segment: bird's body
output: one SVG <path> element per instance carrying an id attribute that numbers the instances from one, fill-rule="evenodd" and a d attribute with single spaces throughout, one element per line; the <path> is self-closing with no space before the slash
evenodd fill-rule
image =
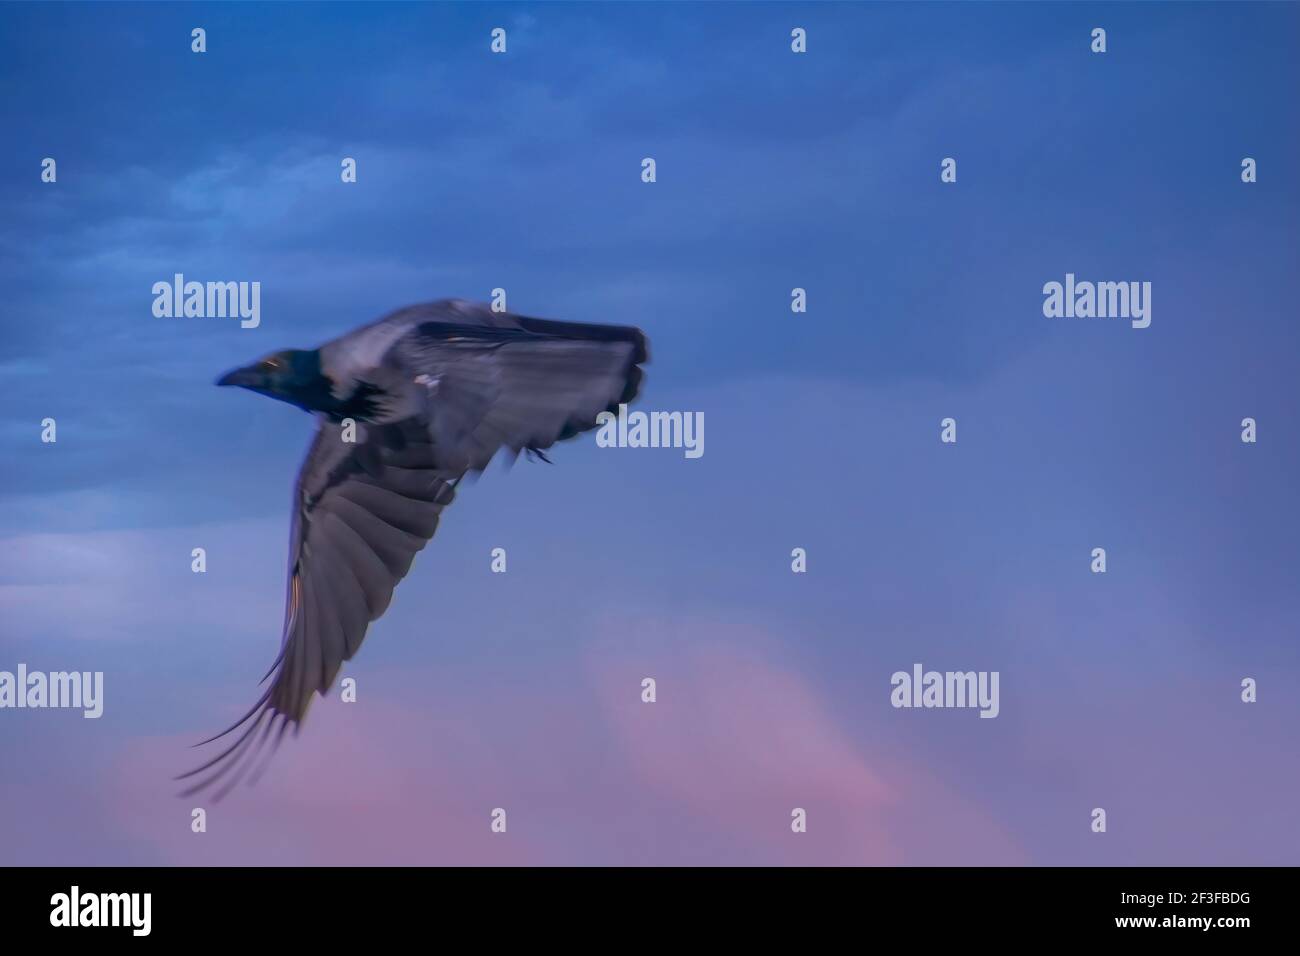
<path id="1" fill-rule="evenodd" d="M 234 743 L 185 777 L 203 775 L 186 793 L 219 784 L 223 794 L 252 768 L 262 744 L 301 723 L 313 694 L 327 692 L 342 664 L 357 652 L 370 623 L 385 613 L 395 587 L 432 534 L 462 475 L 483 470 L 497 452 L 536 452 L 596 426 L 597 416 L 635 398 L 647 356 L 644 336 L 636 328 L 530 319 L 454 299 L 400 310 L 311 351 L 289 350 L 225 375 L 217 384 L 240 386 L 297 406 L 317 416 L 318 428 L 297 480 L 291 526 L 285 623 L 280 652 L 266 678 L 271 683 L 251 710 L 218 738 L 240 729 Z"/>

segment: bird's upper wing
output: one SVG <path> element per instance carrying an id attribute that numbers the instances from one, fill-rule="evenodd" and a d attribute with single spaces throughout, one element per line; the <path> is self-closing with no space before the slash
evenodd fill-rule
<path id="1" fill-rule="evenodd" d="M 289 725 L 299 725 L 315 692 L 327 692 L 343 662 L 355 655 L 370 623 L 385 612 L 395 587 L 436 529 L 441 511 L 454 498 L 454 477 L 436 465 L 426 421 L 414 419 L 381 426 L 357 424 L 354 442 L 344 441 L 344 428 L 324 421 L 316 434 L 297 481 L 291 535 L 285 622 L 280 653 L 267 676 L 271 683 L 251 710 L 218 737 L 245 728 L 225 750 L 183 777 L 203 775 L 186 793 L 221 783 L 220 797 L 249 771 L 267 738 L 280 739 Z"/>
<path id="2" fill-rule="evenodd" d="M 622 326 L 568 323 L 493 312 L 485 307 L 453 300 L 402 311 L 389 319 L 380 336 L 392 336 L 382 362 L 419 384 L 438 464 L 454 474 L 483 470 L 500 448 L 516 456 L 522 449 L 539 450 L 595 427 L 598 415 L 633 400 L 642 380 L 641 364 L 647 361 L 646 341 L 639 329 Z M 400 335 L 391 335 L 394 325 L 405 329 Z"/>

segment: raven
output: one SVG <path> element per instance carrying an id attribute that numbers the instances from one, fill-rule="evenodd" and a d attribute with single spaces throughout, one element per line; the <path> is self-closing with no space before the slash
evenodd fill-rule
<path id="1" fill-rule="evenodd" d="M 528 318 L 460 300 L 443 300 L 402 309 L 315 349 L 282 351 L 222 376 L 216 385 L 241 387 L 297 406 L 316 415 L 318 427 L 297 479 L 291 521 L 286 609 L 280 652 L 262 682 L 271 681 L 259 700 L 238 722 L 198 747 L 244 729 L 224 751 L 177 779 L 200 777 L 183 796 L 220 784 L 219 799 L 252 769 L 269 737 L 278 744 L 291 724 L 297 733 L 314 693 L 327 693 L 342 663 L 355 655 L 370 624 L 385 612 L 395 587 L 431 536 L 464 474 L 482 471 L 500 449 L 515 458 L 522 451 L 542 457 L 551 445 L 596 427 L 598 415 L 635 399 L 648 357 L 645 336 L 637 328 Z"/>

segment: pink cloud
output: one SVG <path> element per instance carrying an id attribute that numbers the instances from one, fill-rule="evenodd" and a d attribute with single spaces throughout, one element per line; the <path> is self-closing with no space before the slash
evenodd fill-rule
<path id="1" fill-rule="evenodd" d="M 512 865 L 541 862 L 536 841 L 511 826 L 504 835 L 490 832 L 491 813 L 510 793 L 509 770 L 493 762 L 490 752 L 462 746 L 464 726 L 439 722 L 427 714 L 382 702 L 348 705 L 318 702 L 298 739 L 288 734 L 269 771 L 253 786 L 238 786 L 217 803 L 206 793 L 178 799 L 179 786 L 163 783 L 179 768 L 193 765 L 192 739 L 152 738 L 135 743 L 116 766 L 108 793 L 113 817 L 125 836 L 148 843 L 160 851 L 168 864 L 408 865 Z M 195 835 L 190 828 L 191 808 L 207 810 L 208 833 Z"/>
<path id="2" fill-rule="evenodd" d="M 728 643 L 704 639 L 698 647 L 675 649 L 671 670 L 656 675 L 658 699 L 652 706 L 627 692 L 644 678 L 644 661 L 603 650 L 593 658 L 593 672 L 614 733 L 638 784 L 673 806 L 677 817 L 693 820 L 692 838 L 704 827 L 724 835 L 736 861 L 763 864 L 847 865 L 895 865 L 913 862 L 908 837 L 920 836 L 918 814 L 939 822 L 940 839 L 949 838 L 950 862 L 1015 863 L 1023 858 L 994 822 L 929 773 L 895 759 L 868 755 L 858 741 L 876 736 L 880 729 L 840 727 L 829 713 L 813 685 L 795 672 L 773 664 L 760 649 L 770 645 L 760 632 L 749 632 Z M 796 806 L 807 811 L 807 832 L 794 834 L 790 815 Z"/>
<path id="3" fill-rule="evenodd" d="M 922 862 L 1021 862 L 1023 856 L 988 817 L 934 774 L 864 747 L 881 729 L 842 726 L 828 710 L 815 684 L 777 661 L 777 647 L 761 633 L 704 622 L 675 622 L 670 632 L 683 642 L 656 668 L 643 623 L 619 631 L 627 641 L 590 645 L 585 666 L 540 675 L 527 683 L 474 683 L 477 693 L 466 692 L 463 674 L 368 674 L 360 702 L 318 701 L 299 739 L 288 738 L 256 788 L 237 787 L 221 804 L 202 798 L 178 799 L 168 779 L 197 753 L 180 737 L 137 738 L 114 760 L 96 797 L 107 830 L 161 862 L 192 865 L 233 864 L 801 864 L 868 865 Z M 647 674 L 658 679 L 658 702 L 642 703 L 639 684 Z M 490 832 L 490 813 L 498 805 L 508 810 L 508 833 Z M 208 809 L 208 833 L 190 832 L 192 806 Z M 791 810 L 807 810 L 808 832 L 791 832 Z"/>

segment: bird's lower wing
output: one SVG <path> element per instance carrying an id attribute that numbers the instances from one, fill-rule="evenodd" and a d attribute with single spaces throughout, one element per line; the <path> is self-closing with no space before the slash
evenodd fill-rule
<path id="1" fill-rule="evenodd" d="M 382 426 L 357 425 L 353 443 L 340 425 L 321 424 L 297 480 L 284 631 L 280 652 L 267 677 L 271 681 L 257 703 L 236 723 L 204 744 L 239 733 L 222 751 L 181 778 L 199 777 L 185 795 L 219 785 L 218 799 L 253 769 L 267 740 L 279 741 L 289 726 L 300 724 L 314 693 L 326 693 L 343 662 L 352 658 L 363 641 L 369 624 L 385 612 L 397 583 L 407 574 L 414 556 L 434 534 L 441 510 L 454 498 L 454 477 L 437 465 L 427 420 L 411 419 Z"/>

